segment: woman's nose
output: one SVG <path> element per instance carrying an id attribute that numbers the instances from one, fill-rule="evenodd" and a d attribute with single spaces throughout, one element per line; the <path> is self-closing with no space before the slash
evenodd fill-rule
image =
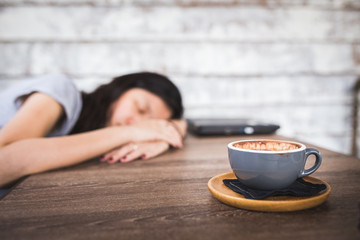
<path id="1" fill-rule="evenodd" d="M 133 115 L 128 117 L 127 116 L 125 124 L 128 125 L 136 124 L 137 123 L 141 121 L 142 119 L 143 121 L 145 117 L 141 115 Z"/>
<path id="2" fill-rule="evenodd" d="M 125 119 L 125 125 L 131 125 L 136 123 L 135 119 L 133 118 L 135 117 L 129 117 Z"/>

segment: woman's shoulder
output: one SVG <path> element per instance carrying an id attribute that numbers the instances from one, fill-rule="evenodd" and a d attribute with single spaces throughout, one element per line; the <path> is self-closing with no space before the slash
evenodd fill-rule
<path id="1" fill-rule="evenodd" d="M 46 94 L 54 99 L 62 105 L 67 104 L 81 104 L 81 94 L 74 83 L 71 78 L 65 75 L 61 74 L 50 74 L 46 75 L 38 76 L 35 77 L 24 79 L 20 85 L 17 85 L 10 91 L 15 98 L 16 105 L 20 106 L 22 103 L 22 97 L 35 92 L 40 92 Z"/>
<path id="2" fill-rule="evenodd" d="M 21 107 L 24 98 L 30 94 L 35 92 L 39 92 L 47 95 L 56 101 L 63 107 L 65 114 L 65 120 L 59 133 L 52 133 L 56 135 L 64 135 L 71 130 L 77 119 L 81 111 L 82 105 L 82 100 L 81 93 L 70 77 L 62 74 L 49 74 L 25 79 L 19 84 L 15 85 L 2 94 L 0 98 L 4 100 L 0 106 L 3 105 L 11 110 L 12 115 L 6 119 L 7 120 Z"/>
<path id="3" fill-rule="evenodd" d="M 44 93 L 48 95 L 57 101 L 63 108 L 65 113 L 66 119 L 62 127 L 60 136 L 70 131 L 76 122 L 80 114 L 82 106 L 82 102 L 81 93 L 78 89 L 74 83 L 68 76 L 61 74 L 57 74 L 55 75 L 48 75 L 37 78 L 35 84 L 37 87 L 37 91 Z M 53 134 L 58 135 L 57 132 Z"/>

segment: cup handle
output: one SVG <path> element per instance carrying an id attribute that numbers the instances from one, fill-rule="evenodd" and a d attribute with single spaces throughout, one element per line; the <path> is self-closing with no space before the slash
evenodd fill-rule
<path id="1" fill-rule="evenodd" d="M 307 169 L 303 169 L 303 170 L 300 174 L 299 178 L 310 175 L 311 174 L 317 170 L 320 166 L 322 161 L 322 157 L 320 152 L 316 149 L 312 148 L 306 148 L 305 151 L 305 163 L 310 155 L 315 155 L 316 158 L 315 163 L 311 168 Z"/>

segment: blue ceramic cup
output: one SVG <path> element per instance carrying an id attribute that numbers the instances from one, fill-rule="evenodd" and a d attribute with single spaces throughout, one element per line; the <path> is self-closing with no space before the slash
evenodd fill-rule
<path id="1" fill-rule="evenodd" d="M 303 144 L 295 142 L 277 140 L 259 139 L 254 140 L 245 140 L 232 142 L 228 144 L 228 154 L 231 167 L 238 180 L 242 183 L 250 187 L 263 190 L 273 190 L 285 188 L 291 185 L 297 179 L 311 174 L 317 170 L 321 164 L 322 157 L 319 151 L 313 148 L 308 148 Z M 316 159 L 314 165 L 308 169 L 305 169 L 305 163 L 310 155 L 314 155 Z"/>

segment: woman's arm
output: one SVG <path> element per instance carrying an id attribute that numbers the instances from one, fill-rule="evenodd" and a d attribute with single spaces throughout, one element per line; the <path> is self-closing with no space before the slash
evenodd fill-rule
<path id="1" fill-rule="evenodd" d="M 120 127 L 111 127 L 87 133 L 61 137 L 47 138 L 33 138 L 16 141 L 0 149 L 0 186 L 23 176 L 61 167 L 72 165 L 100 155 L 108 151 L 129 141 L 128 134 L 125 134 L 127 130 Z"/>
<path id="2" fill-rule="evenodd" d="M 157 124 L 162 127 L 160 132 L 155 129 L 149 129 L 142 125 L 122 126 L 116 126 L 79 134 L 61 137 L 43 138 L 47 133 L 56 123 L 61 116 L 62 110 L 58 111 L 54 114 L 45 114 L 59 107 L 58 103 L 51 99 L 45 99 L 43 94 L 38 93 L 30 96 L 13 119 L 5 126 L 0 130 L 0 187 L 23 176 L 61 167 L 72 165 L 92 158 L 101 155 L 129 142 L 139 141 L 160 140 L 165 141 L 175 146 L 181 146 L 180 140 L 169 131 L 165 130 L 169 127 L 161 121 Z M 37 113 L 36 109 L 41 111 Z"/>
<path id="3" fill-rule="evenodd" d="M 42 172 L 48 170 L 72 165 L 101 155 L 129 142 L 155 140 L 160 140 L 173 143 L 173 145 L 179 145 L 167 136 L 164 136 L 153 130 L 146 129 L 133 126 L 119 126 L 117 127 L 109 127 L 85 133 L 61 137 L 47 138 L 33 138 L 16 141 L 4 147 L 0 148 L 0 186 L 26 175 Z"/>

